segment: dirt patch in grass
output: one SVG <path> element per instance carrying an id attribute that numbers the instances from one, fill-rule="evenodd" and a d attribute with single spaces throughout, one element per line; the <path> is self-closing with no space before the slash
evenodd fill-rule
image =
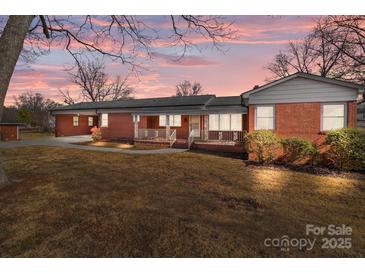
<path id="1" fill-rule="evenodd" d="M 18 183 L 0 188 L 0 257 L 7 257 L 363 257 L 365 248 L 365 201 L 364 180 L 360 178 L 343 178 L 331 176 L 321 176 L 278 169 L 247 167 L 242 160 L 205 154 L 187 152 L 178 154 L 150 155 L 131 155 L 48 147 L 2 149 L 5 168 L 10 178 L 16 178 Z M 279 238 L 286 234 L 292 238 L 306 238 L 305 229 L 307 224 L 326 226 L 330 224 L 352 226 L 352 249 L 322 249 L 320 236 L 313 250 L 300 250 L 294 247 L 285 253 L 278 248 L 265 247 L 264 242 L 266 238 Z"/>
<path id="2" fill-rule="evenodd" d="M 101 147 L 118 148 L 123 149 L 142 150 L 152 150 L 161 149 L 161 146 L 155 145 L 156 146 L 152 145 L 136 144 L 124 143 L 120 142 L 104 141 L 98 141 L 96 142 L 83 142 L 73 143 L 73 144 L 89 146 Z"/>
<path id="3" fill-rule="evenodd" d="M 230 208 L 236 208 L 240 206 L 243 206 L 249 208 L 256 209 L 263 208 L 263 205 L 256 200 L 257 199 L 249 198 L 239 198 L 227 196 L 224 196 L 222 199 L 223 202 L 227 204 Z"/>

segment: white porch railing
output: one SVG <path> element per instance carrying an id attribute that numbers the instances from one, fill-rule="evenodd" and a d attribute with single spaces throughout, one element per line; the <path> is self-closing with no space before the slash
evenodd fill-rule
<path id="1" fill-rule="evenodd" d="M 166 130 L 167 129 L 144 129 L 140 128 L 139 130 L 138 128 L 138 137 L 136 138 L 143 139 L 167 139 Z"/>
<path id="2" fill-rule="evenodd" d="M 139 130 L 138 128 L 138 134 L 136 138 L 137 139 L 149 140 L 158 141 L 169 142 L 170 144 L 170 148 L 176 141 L 176 129 L 170 130 L 170 135 L 168 135 L 166 129 L 144 129 L 140 128 Z"/>
<path id="3" fill-rule="evenodd" d="M 170 149 L 176 141 L 176 130 L 173 130 L 170 136 Z"/>
<path id="4" fill-rule="evenodd" d="M 221 141 L 234 142 L 243 142 L 244 140 L 245 132 L 241 131 L 208 131 L 207 135 L 207 140 Z M 202 136 L 206 136 L 202 130 L 201 135 Z"/>

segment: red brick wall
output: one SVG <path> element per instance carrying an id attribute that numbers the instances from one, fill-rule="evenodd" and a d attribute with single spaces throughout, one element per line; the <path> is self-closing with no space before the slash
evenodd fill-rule
<path id="1" fill-rule="evenodd" d="M 212 144 L 194 143 L 193 146 L 193 148 L 210 151 L 218 152 L 237 153 L 241 153 L 245 152 L 245 147 L 242 145 L 230 145 Z"/>
<path id="2" fill-rule="evenodd" d="M 3 141 L 14 141 L 18 140 L 17 131 L 17 125 L 0 125 L 0 140 Z"/>
<path id="3" fill-rule="evenodd" d="M 84 135 L 91 134 L 89 130 L 93 127 L 92 126 L 88 126 L 88 118 L 92 115 L 79 115 L 79 126 L 73 126 L 73 116 L 77 116 L 76 115 L 68 114 L 59 114 L 55 116 L 56 125 L 55 128 L 55 133 L 56 137 L 67 136 L 80 135 Z M 98 126 L 98 118 L 97 116 L 92 116 L 93 118 L 94 117 L 94 126 Z"/>
<path id="4" fill-rule="evenodd" d="M 279 136 L 297 136 L 301 137 L 317 142 L 322 142 L 324 135 L 320 133 L 321 115 L 321 103 L 293 103 L 289 104 L 275 104 L 275 133 Z"/>
<path id="5" fill-rule="evenodd" d="M 284 103 L 282 104 L 275 104 L 275 128 L 274 132 L 279 136 L 296 136 L 308 139 L 319 145 L 322 152 L 327 148 L 323 144 L 326 134 L 321 132 L 321 103 Z M 348 102 L 347 109 L 347 127 L 356 127 L 357 106 L 355 101 L 353 102 Z M 255 105 L 249 105 L 249 130 L 251 133 L 254 129 Z M 252 155 L 250 153 L 250 159 L 252 159 Z"/>
<path id="6" fill-rule="evenodd" d="M 108 118 L 108 127 L 101 127 L 102 138 L 109 139 L 125 139 L 132 140 L 134 137 L 134 127 L 133 118 L 131 114 L 132 113 L 109 113 Z M 100 118 L 101 120 L 101 115 Z"/>
<path id="7" fill-rule="evenodd" d="M 348 102 L 348 122 L 348 127 L 352 127 L 353 128 L 357 126 L 357 105 L 356 101 L 351 101 L 353 102 Z"/>
<path id="8" fill-rule="evenodd" d="M 255 112 L 255 105 L 249 105 L 248 108 L 248 132 L 250 132 L 254 131 L 254 122 L 255 118 L 254 120 Z"/>
<path id="9" fill-rule="evenodd" d="M 275 104 L 275 128 L 274 132 L 279 136 L 297 136 L 305 138 L 315 142 L 321 142 L 324 140 L 325 134 L 321 133 L 321 103 L 283 103 L 281 104 Z M 356 113 L 357 109 L 356 102 L 348 102 L 347 123 L 348 127 L 356 127 Z M 249 105 L 249 130 L 250 132 L 254 130 L 255 105 Z"/>

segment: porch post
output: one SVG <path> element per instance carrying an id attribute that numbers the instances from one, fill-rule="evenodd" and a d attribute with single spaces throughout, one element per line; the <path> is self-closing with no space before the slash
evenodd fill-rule
<path id="1" fill-rule="evenodd" d="M 134 138 L 138 138 L 138 129 L 139 115 L 133 115 L 134 129 Z"/>
<path id="2" fill-rule="evenodd" d="M 208 115 L 204 115 L 204 140 L 207 141 L 209 137 L 209 131 L 208 133 L 209 124 L 208 126 L 209 121 L 209 117 Z"/>
<path id="3" fill-rule="evenodd" d="M 170 136 L 170 115 L 166 115 L 166 138 L 169 138 Z"/>

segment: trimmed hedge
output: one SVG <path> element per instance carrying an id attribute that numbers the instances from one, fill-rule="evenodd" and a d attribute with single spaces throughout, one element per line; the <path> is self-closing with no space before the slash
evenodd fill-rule
<path id="1" fill-rule="evenodd" d="M 319 153 L 318 149 L 315 144 L 306 139 L 298 137 L 291 137 L 287 138 L 282 138 L 280 142 L 283 147 L 284 153 L 284 157 L 285 161 L 293 163 L 299 160 L 309 159 L 310 160 L 312 165 L 313 165 L 316 158 L 316 157 Z"/>
<path id="2" fill-rule="evenodd" d="M 276 154 L 276 150 L 279 146 L 279 140 L 273 132 L 269 130 L 258 130 L 253 132 L 246 135 L 246 146 L 249 153 L 254 153 L 257 160 L 261 163 L 269 163 L 273 161 Z"/>
<path id="3" fill-rule="evenodd" d="M 335 167 L 348 170 L 365 168 L 365 133 L 358 129 L 350 128 L 343 128 L 345 129 L 334 130 L 327 133 L 326 140 L 326 144 L 329 145 L 329 149 L 327 153 L 328 158 L 332 163 Z"/>

